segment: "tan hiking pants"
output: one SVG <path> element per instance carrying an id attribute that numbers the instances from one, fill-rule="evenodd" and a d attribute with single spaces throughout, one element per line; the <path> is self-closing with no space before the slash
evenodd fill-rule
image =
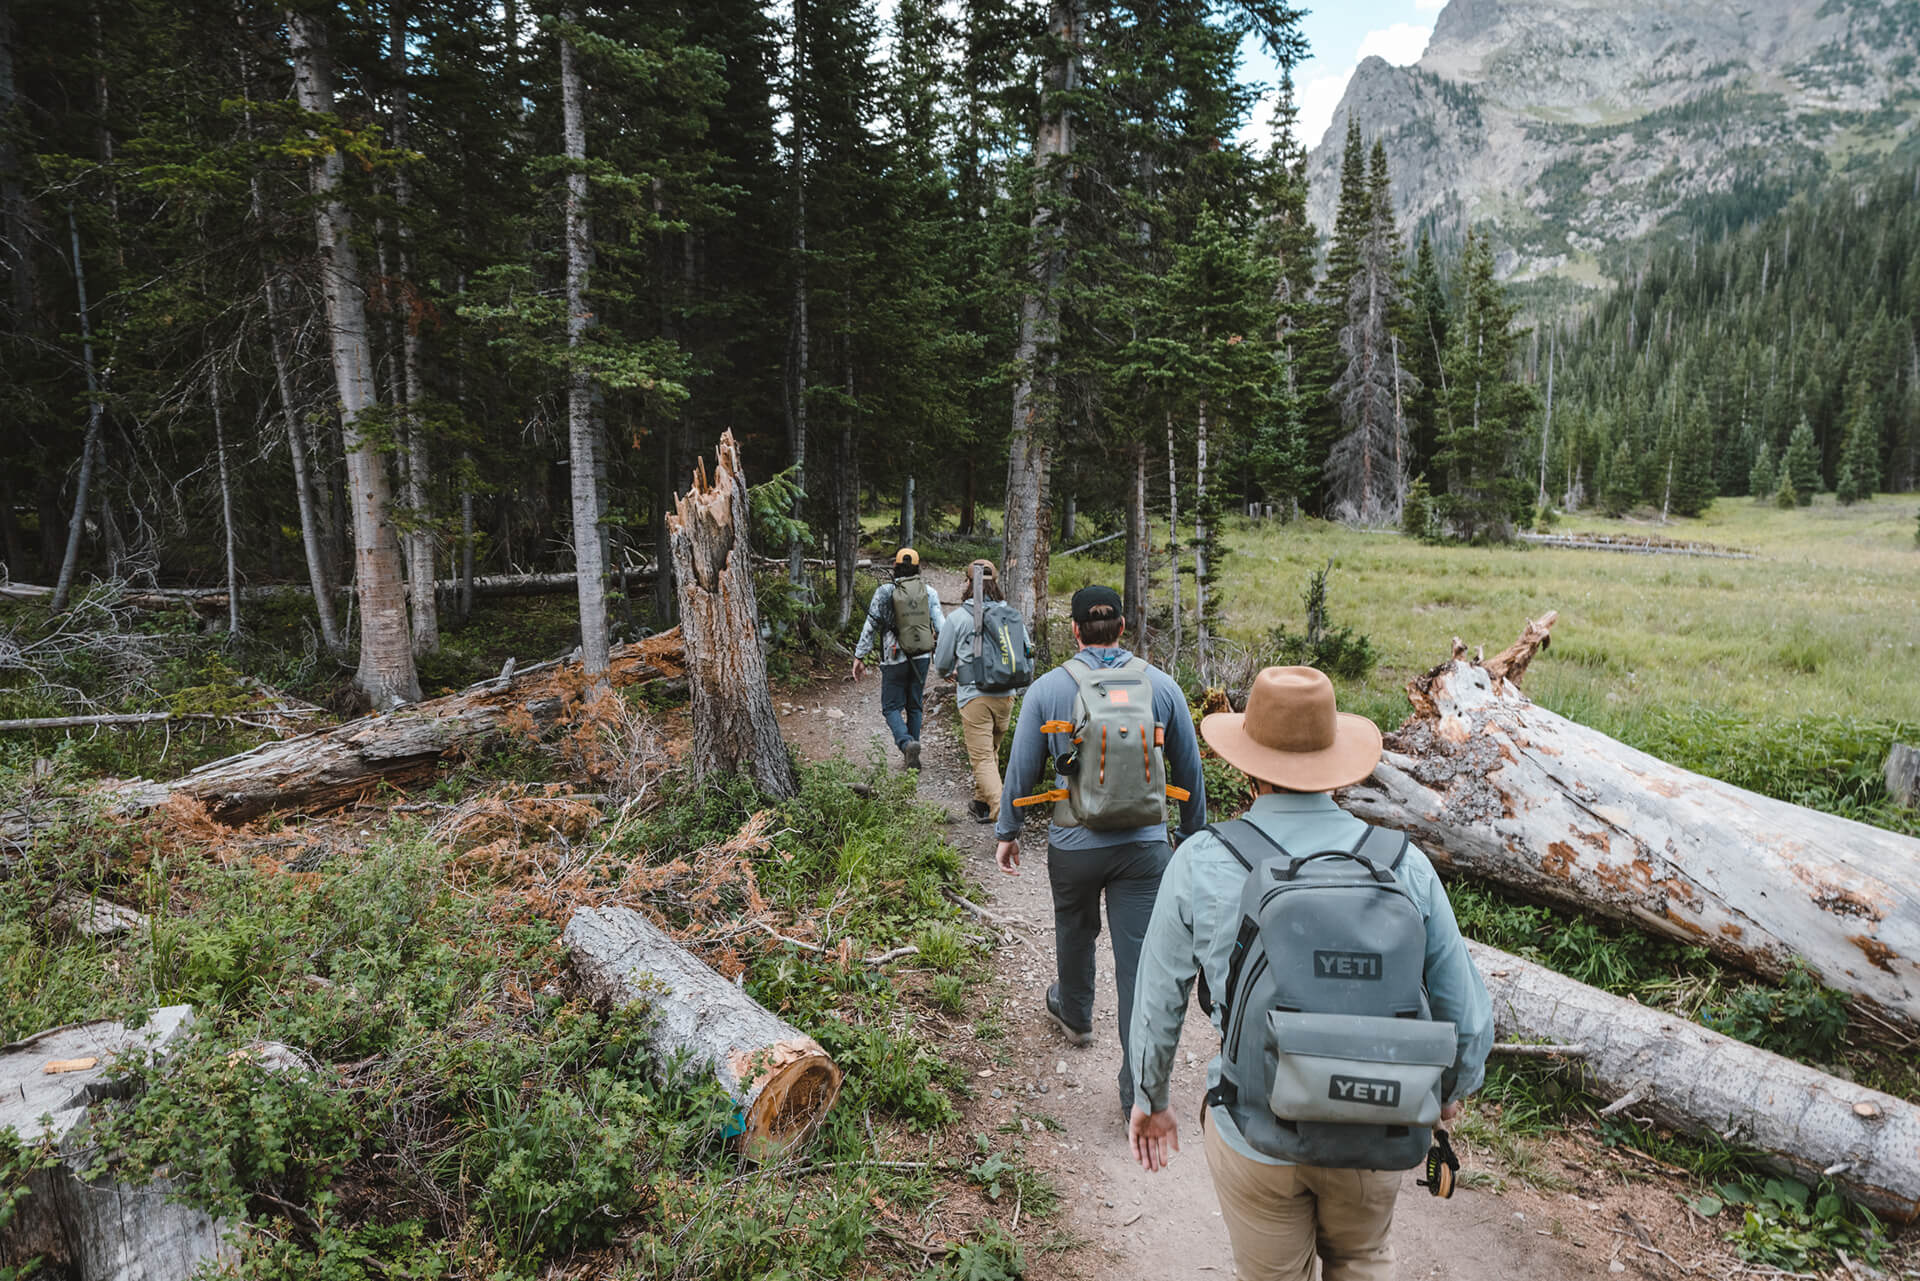
<path id="1" fill-rule="evenodd" d="M 1389 1230 L 1402 1172 L 1269 1165 L 1249 1159 L 1230 1148 L 1211 1123 L 1204 1123 L 1206 1156 L 1233 1250 L 1236 1277 L 1241 1281 L 1311 1281 L 1316 1254 L 1323 1263 L 1323 1281 L 1392 1281 L 1395 1269 Z"/>
<path id="2" fill-rule="evenodd" d="M 959 709 L 963 741 L 972 767 L 975 799 L 986 803 L 997 812 L 1000 806 L 1002 783 L 998 760 L 998 747 L 1009 726 L 1013 697 L 1009 695 L 978 695 Z"/>

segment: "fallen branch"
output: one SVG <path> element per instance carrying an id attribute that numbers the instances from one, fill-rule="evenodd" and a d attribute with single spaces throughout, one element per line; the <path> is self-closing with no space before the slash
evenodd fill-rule
<path id="1" fill-rule="evenodd" d="M 148 809 L 181 795 L 200 801 L 217 820 L 235 824 L 276 809 L 319 810 L 354 802 L 381 783 L 404 784 L 430 777 L 443 758 L 464 752 L 507 730 L 540 733 L 578 711 L 585 680 L 577 662 L 557 661 L 524 668 L 507 680 L 483 682 L 459 693 L 274 742 L 206 764 L 171 782 L 137 780 L 116 786 L 107 795 L 125 813 Z M 683 655 L 677 630 L 613 649 L 608 676 L 615 688 L 681 677 Z"/>
<path id="2" fill-rule="evenodd" d="M 1586 1055 L 1586 1046 L 1579 1044 L 1544 1044 L 1507 1042 L 1494 1044 L 1489 1052 L 1493 1054 L 1517 1057 L 1577 1057 Z"/>
<path id="3" fill-rule="evenodd" d="M 98 726 L 114 727 L 194 720 L 252 724 L 251 718 L 288 719 L 309 720 L 314 713 L 297 709 L 261 708 L 229 713 L 199 712 L 157 712 L 83 715 L 5 720 L 0 722 L 0 731 L 30 731 Z"/>
<path id="4" fill-rule="evenodd" d="M 1060 552 L 1052 553 L 1055 557 L 1064 557 L 1076 554 L 1123 537 L 1125 530 L 1101 537 Z"/>

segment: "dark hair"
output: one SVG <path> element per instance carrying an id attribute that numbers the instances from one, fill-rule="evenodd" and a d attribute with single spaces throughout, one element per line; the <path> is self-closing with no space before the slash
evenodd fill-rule
<path id="1" fill-rule="evenodd" d="M 1083 645 L 1103 647 L 1115 644 L 1122 634 L 1125 624 L 1124 616 L 1091 620 L 1077 624 L 1080 639 Z"/>

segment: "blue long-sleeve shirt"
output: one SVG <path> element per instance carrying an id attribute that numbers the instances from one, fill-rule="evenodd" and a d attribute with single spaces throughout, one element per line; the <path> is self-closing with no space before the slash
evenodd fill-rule
<path id="1" fill-rule="evenodd" d="M 1247 870 L 1212 832 L 1202 832 L 1179 846 L 1164 874 L 1139 961 L 1129 1042 L 1138 1106 L 1150 1112 L 1167 1108 L 1169 1075 L 1194 978 L 1203 971 L 1211 993 L 1226 993 L 1231 954 L 1240 924 L 1240 901 Z M 1395 876 L 1427 921 L 1424 977 L 1433 1018 L 1457 1026 L 1457 1054 L 1449 1102 L 1479 1088 L 1494 1035 L 1490 998 L 1466 948 L 1443 886 L 1423 852 L 1409 845 Z M 1366 824 L 1341 810 L 1327 793 L 1270 793 L 1257 798 L 1246 817 L 1291 851 L 1351 848 Z M 1233 1150 L 1263 1164 L 1285 1164 L 1250 1148 L 1224 1108 L 1213 1108 L 1209 1121 Z M 1208 1065 L 1208 1088 L 1220 1082 L 1221 1058 L 1217 1053 Z M 1217 1033 L 1226 1009 L 1218 1003 L 1211 1018 Z"/>
<path id="2" fill-rule="evenodd" d="M 908 656 L 900 649 L 894 627 L 893 597 L 895 581 L 887 581 L 877 587 L 869 603 L 863 627 L 854 649 L 855 659 L 863 659 L 877 648 L 879 664 L 883 666 L 907 662 Z M 943 612 L 935 587 L 929 582 L 926 586 L 931 626 L 937 637 L 943 626 Z"/>
<path id="3" fill-rule="evenodd" d="M 1001 807 L 995 829 L 998 840 L 1015 839 L 1022 819 L 1012 800 L 1031 793 L 1048 753 L 1058 758 L 1072 751 L 1071 733 L 1042 734 L 1039 726 L 1048 721 L 1072 721 L 1078 684 L 1062 665 L 1037 677 L 1022 700 L 1003 784 Z M 1171 677 L 1150 665 L 1146 671 L 1153 692 L 1155 719 L 1165 730 L 1163 757 L 1168 782 L 1190 793 L 1180 805 L 1179 833 L 1182 839 L 1205 828 L 1205 790 L 1198 741 L 1184 693 Z M 1062 849 L 1090 849 L 1136 842 L 1166 840 L 1166 831 L 1159 826 L 1103 831 L 1051 823 L 1048 843 Z M 1095 670 L 1117 666 L 1133 657 L 1125 647 L 1086 647 L 1067 661 L 1080 662 Z M 1053 787 L 1066 787 L 1065 776 L 1056 776 Z"/>

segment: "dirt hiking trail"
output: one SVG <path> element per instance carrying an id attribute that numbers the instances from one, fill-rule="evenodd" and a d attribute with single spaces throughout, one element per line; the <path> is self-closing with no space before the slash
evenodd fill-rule
<path id="1" fill-rule="evenodd" d="M 994 865 L 992 828 L 967 817 L 972 785 L 950 682 L 928 677 L 919 796 L 950 815 L 949 840 L 966 854 L 969 874 L 988 891 L 983 907 L 1007 925 L 991 956 L 991 989 L 984 997 L 1006 1028 L 1004 1039 L 978 1040 L 964 1022 L 943 1052 L 972 1071 L 978 1095 L 965 1106 L 965 1129 L 1004 1144 L 1018 1131 L 1026 1161 L 1048 1173 L 1061 1198 L 1053 1223 L 1020 1222 L 1014 1234 L 1026 1245 L 1030 1276 L 1122 1280 L 1234 1276 L 1230 1247 L 1209 1177 L 1197 1122 L 1206 1064 L 1216 1048 L 1214 1031 L 1195 1001 L 1189 1008 L 1172 1082 L 1183 1147 L 1167 1169 L 1150 1175 L 1132 1160 L 1114 1078 L 1120 1061 L 1111 950 L 1104 932 L 1098 950 L 1094 1044 L 1072 1048 L 1045 1015 L 1042 999 L 1055 971 L 1044 827 L 1029 825 L 1019 876 L 1006 876 Z M 1392 1235 L 1402 1281 L 1555 1281 L 1560 1278 L 1714 1276 L 1730 1265 L 1713 1232 L 1679 1208 L 1671 1191 L 1641 1182 L 1601 1189 L 1618 1176 L 1573 1148 L 1572 1159 L 1550 1162 L 1572 1191 L 1546 1194 L 1504 1178 L 1505 1191 L 1465 1186 L 1448 1202 L 1433 1198 L 1406 1173 Z M 878 678 L 871 671 L 856 685 L 844 671 L 775 698 L 785 739 L 805 758 L 865 761 L 881 753 L 894 771 L 903 768 L 880 713 Z M 928 572 L 944 606 L 964 592 L 959 572 Z M 1458 1143 L 1465 1169 L 1500 1174 L 1490 1154 Z"/>

